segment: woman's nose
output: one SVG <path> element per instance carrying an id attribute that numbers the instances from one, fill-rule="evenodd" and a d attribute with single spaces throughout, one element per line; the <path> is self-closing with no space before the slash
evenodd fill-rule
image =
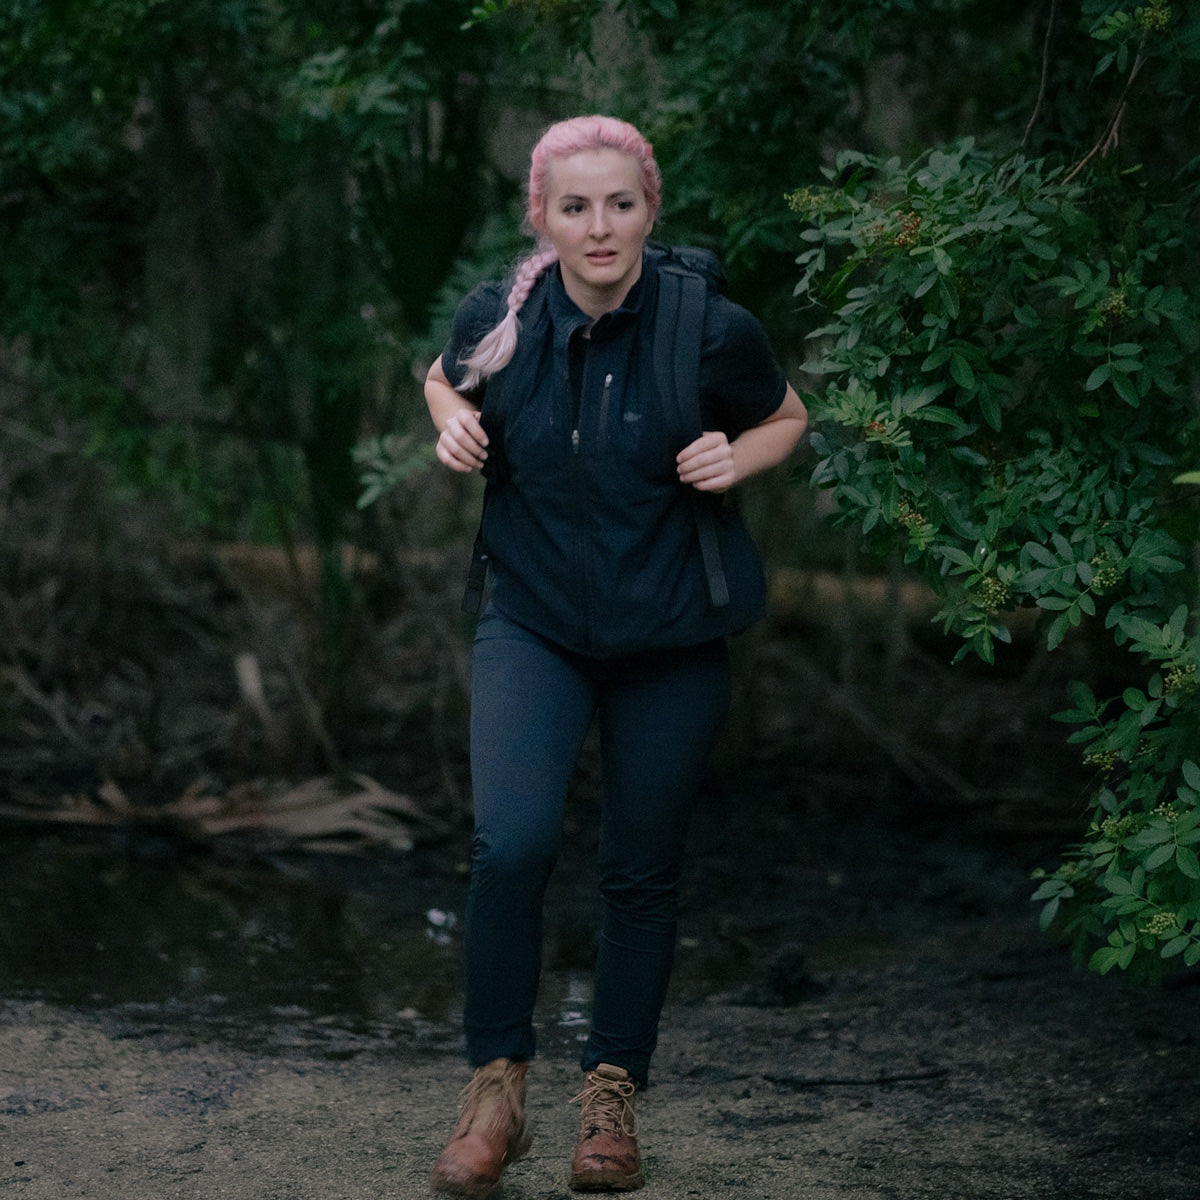
<path id="1" fill-rule="evenodd" d="M 602 238 L 608 234 L 610 230 L 610 225 L 607 213 L 601 209 L 593 212 L 591 219 L 589 233 L 596 239 Z"/>

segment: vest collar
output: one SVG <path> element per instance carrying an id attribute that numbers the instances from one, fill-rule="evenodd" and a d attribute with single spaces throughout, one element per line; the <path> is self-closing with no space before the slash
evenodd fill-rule
<path id="1" fill-rule="evenodd" d="M 653 260 L 643 252 L 643 268 L 641 274 L 619 307 L 595 320 L 578 307 L 567 293 L 563 281 L 560 265 L 556 262 L 547 273 L 547 299 L 549 313 L 557 335 L 569 338 L 576 330 L 591 325 L 591 338 L 600 341 L 616 335 L 637 321 L 643 311 L 651 311 L 657 290 L 657 273 Z"/>

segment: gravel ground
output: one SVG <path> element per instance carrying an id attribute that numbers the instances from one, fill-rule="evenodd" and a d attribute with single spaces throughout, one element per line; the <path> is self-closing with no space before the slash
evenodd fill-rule
<path id="1" fill-rule="evenodd" d="M 842 851 L 823 847 L 820 871 L 799 868 L 763 820 L 752 886 L 736 868 L 746 848 L 730 845 L 722 818 L 703 821 L 689 882 L 680 958 L 652 1083 L 641 1099 L 647 1200 L 716 1196 L 760 1200 L 1033 1200 L 1182 1200 L 1200 1195 L 1200 1047 L 1194 986 L 1139 989 L 1080 972 L 1034 928 L 1025 867 L 1004 854 L 879 828 L 850 830 Z M 456 1094 L 465 1081 L 453 1015 L 415 1023 L 412 1011 L 363 1020 L 306 1008 L 224 1011 L 171 1002 L 66 1004 L 27 994 L 0 1004 L 0 1195 L 7 1200 L 159 1200 L 229 1196 L 246 1200 L 411 1200 L 427 1196 L 426 1174 L 452 1123 Z M 567 871 L 551 898 L 559 932 L 549 947 L 542 1051 L 529 1077 L 534 1151 L 506 1174 L 502 1200 L 563 1198 L 578 1111 L 566 1103 L 578 1088 L 572 1003 L 580 1002 L 580 973 L 566 949 L 589 894 L 586 872 Z"/>

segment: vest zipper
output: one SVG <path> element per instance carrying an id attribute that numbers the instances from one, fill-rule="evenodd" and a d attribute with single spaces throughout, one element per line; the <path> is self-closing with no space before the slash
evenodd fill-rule
<path id="1" fill-rule="evenodd" d="M 599 413 L 600 436 L 603 441 L 605 434 L 608 408 L 610 400 L 613 377 L 612 373 L 606 373 L 603 386 L 601 403 Z M 572 430 L 571 441 L 573 452 L 577 454 L 580 446 L 580 432 L 578 426 Z"/>
<path id="2" fill-rule="evenodd" d="M 611 386 L 614 378 L 612 373 L 606 373 L 604 380 L 599 415 L 600 438 L 602 446 L 607 440 L 608 411 L 610 402 Z"/>

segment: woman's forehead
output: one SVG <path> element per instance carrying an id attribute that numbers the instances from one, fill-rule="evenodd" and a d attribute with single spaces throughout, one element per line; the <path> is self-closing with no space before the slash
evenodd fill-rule
<path id="1" fill-rule="evenodd" d="M 639 166 L 631 156 L 612 149 L 582 151 L 550 161 L 547 173 L 547 193 L 553 196 L 570 195 L 590 196 L 611 194 L 623 191 L 644 192 Z"/>

